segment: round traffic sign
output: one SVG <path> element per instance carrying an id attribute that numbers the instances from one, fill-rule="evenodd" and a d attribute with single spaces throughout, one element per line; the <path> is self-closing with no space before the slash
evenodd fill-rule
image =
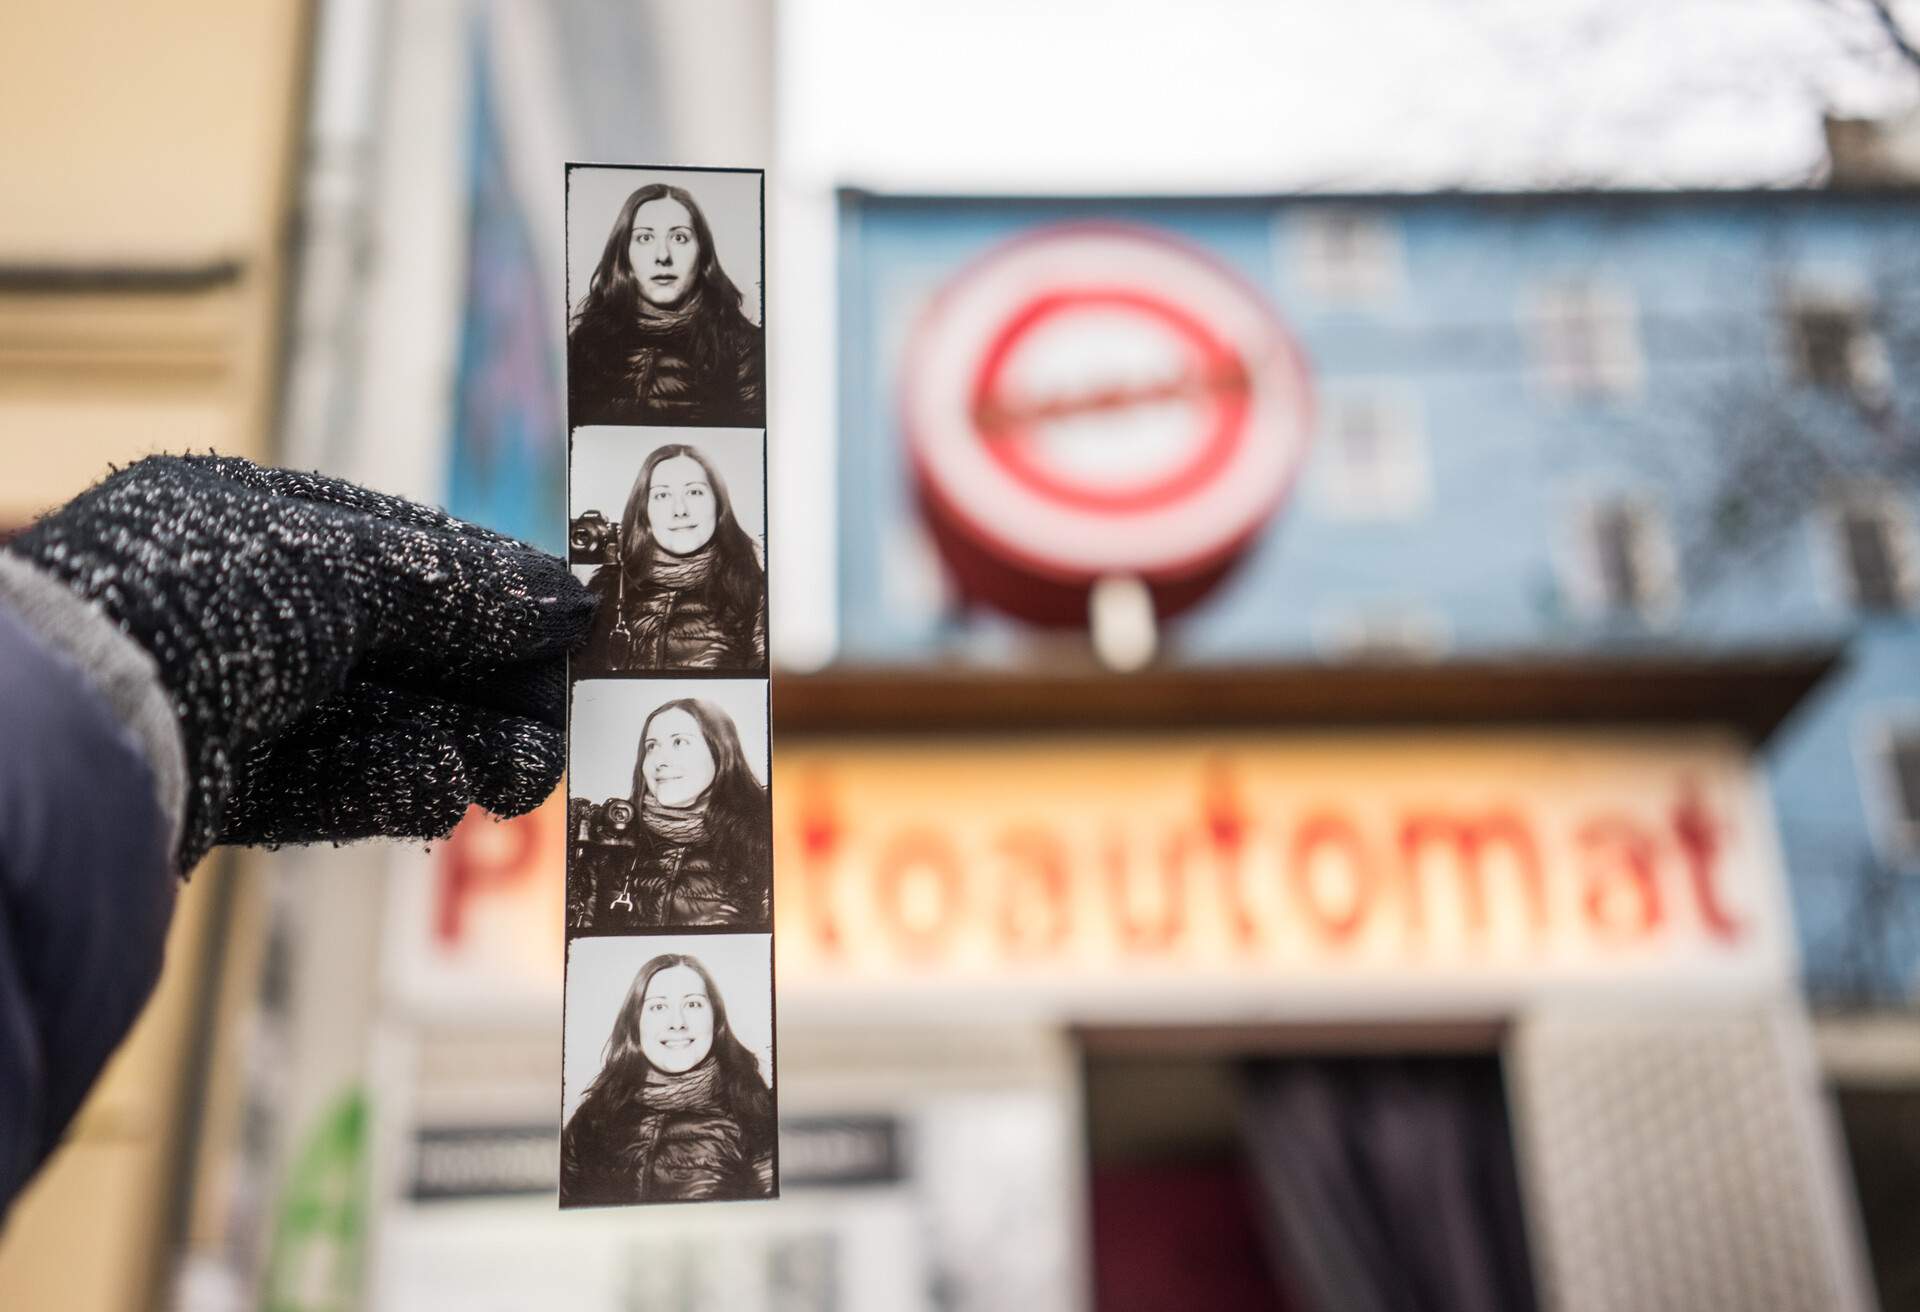
<path id="1" fill-rule="evenodd" d="M 1263 296 L 1209 255 L 1153 229 L 1107 224 L 1047 228 L 1010 242 L 963 271 L 935 298 L 910 339 L 905 374 L 904 423 L 914 475 L 935 539 L 968 594 L 1014 614 L 1049 623 L 1084 623 L 1087 591 L 1103 576 L 1137 577 L 1149 586 L 1162 615 L 1191 604 L 1216 582 L 1280 504 L 1304 453 L 1310 422 L 1310 387 L 1302 354 Z"/>

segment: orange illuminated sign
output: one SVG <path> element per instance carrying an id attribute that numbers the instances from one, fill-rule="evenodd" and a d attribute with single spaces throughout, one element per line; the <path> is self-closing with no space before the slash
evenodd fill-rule
<path id="1" fill-rule="evenodd" d="M 1142 1015 L 1177 995 L 1269 1001 L 1384 991 L 1401 1003 L 1467 995 L 1510 999 L 1564 983 L 1784 982 L 1792 972 L 1770 821 L 1743 748 L 1715 737 L 1539 736 L 1160 737 L 987 741 L 837 742 L 781 749 L 773 770 L 782 996 L 800 1003 L 858 985 L 866 997 L 909 999 L 929 989 L 1010 989 L 1036 1006 Z M 565 821 L 552 805 L 509 825 L 473 820 L 401 881 L 400 979 L 451 1005 L 558 991 L 561 871 L 549 830 Z"/>
<path id="2" fill-rule="evenodd" d="M 835 746 L 785 751 L 775 776 L 784 986 L 882 978 L 908 985 L 949 981 L 1120 986 L 1173 977 L 1197 983 L 1521 984 L 1628 976 L 1785 976 L 1776 857 L 1741 751 L 1713 740 L 1350 738 L 1303 741 L 1183 739 Z"/>

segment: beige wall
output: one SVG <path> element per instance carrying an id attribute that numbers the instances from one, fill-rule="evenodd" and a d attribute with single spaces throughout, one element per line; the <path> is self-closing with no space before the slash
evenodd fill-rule
<path id="1" fill-rule="evenodd" d="M 283 240 L 289 226 L 288 186 L 304 76 L 308 7 L 297 0 L 10 0 L 0 7 L 0 202 L 0 528 L 15 526 L 98 478 L 107 464 L 157 449 L 209 449 L 264 456 L 269 450 Z M 0 1239 L 0 1307 L 115 1311 L 157 1306 L 164 1295 L 164 1238 L 174 1227 L 188 1042 L 205 981 L 212 908 L 225 871 L 209 866 L 184 890 L 160 990 L 61 1149 L 14 1210 Z"/>
<path id="2" fill-rule="evenodd" d="M 14 521 L 69 494 L 112 460 L 145 450 L 187 446 L 259 451 L 263 447 L 290 140 L 304 64 L 305 8 L 296 0 L 178 0 L 161 6 L 112 0 L 9 0 L 0 13 L 0 232 L 0 521 Z M 22 271 L 72 270 L 99 275 L 117 269 L 176 275 L 225 266 L 236 275 L 198 288 L 140 293 L 48 291 L 20 281 Z"/>

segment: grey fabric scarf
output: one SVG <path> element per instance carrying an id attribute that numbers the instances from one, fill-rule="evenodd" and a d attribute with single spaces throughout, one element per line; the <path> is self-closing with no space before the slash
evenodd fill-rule
<path id="1" fill-rule="evenodd" d="M 705 792 L 685 806 L 671 806 L 661 803 L 649 792 L 642 801 L 642 820 L 648 831 L 661 840 L 679 846 L 694 846 L 705 841 L 707 834 L 706 819 L 708 796 Z"/>

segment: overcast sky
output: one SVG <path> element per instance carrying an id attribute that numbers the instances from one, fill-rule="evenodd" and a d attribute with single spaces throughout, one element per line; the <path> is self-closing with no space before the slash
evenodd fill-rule
<path id="1" fill-rule="evenodd" d="M 1135 191 L 1530 185 L 1580 183 L 1717 185 L 1804 180 L 1821 162 L 1820 110 L 1879 115 L 1914 105 L 1920 76 L 1893 57 L 1857 0 L 782 0 L 778 130 L 783 167 L 802 178 L 900 190 Z M 1902 0 L 1912 29 L 1920 32 L 1920 0 Z"/>

